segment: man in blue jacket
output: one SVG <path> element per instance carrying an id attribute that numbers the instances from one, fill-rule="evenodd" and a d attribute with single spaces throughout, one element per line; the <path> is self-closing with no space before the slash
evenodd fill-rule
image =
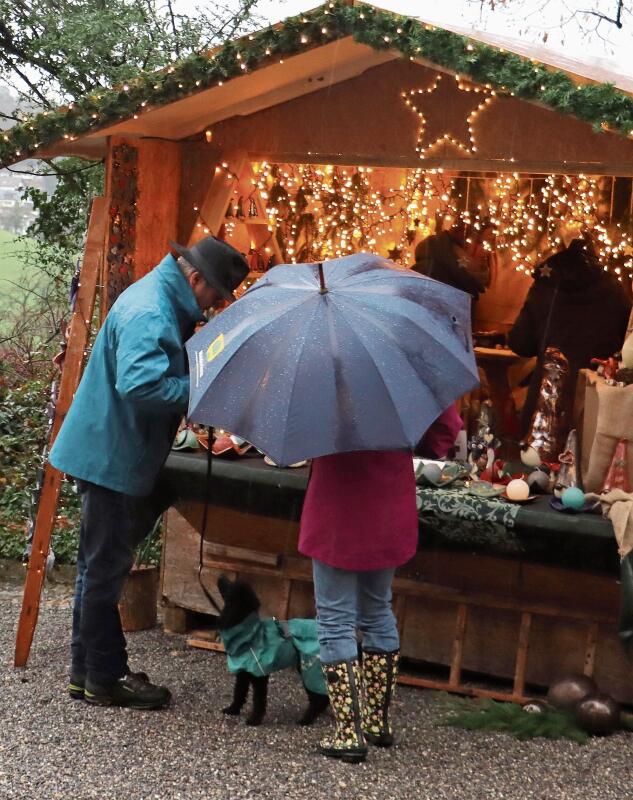
<path id="1" fill-rule="evenodd" d="M 71 650 L 70 696 L 98 705 L 121 705 L 137 708 L 159 708 L 168 704 L 171 696 L 167 688 L 153 685 L 144 673 L 132 673 L 128 667 L 126 645 L 117 605 L 137 545 L 143 540 L 169 502 L 156 480 L 169 452 L 179 422 L 188 405 L 189 381 L 184 345 L 205 310 L 235 299 L 233 293 L 249 272 L 246 261 L 236 249 L 213 237 L 208 237 L 189 249 L 170 243 L 180 258 L 167 255 L 156 268 L 121 294 L 112 307 L 94 343 L 92 353 L 70 409 L 50 453 L 51 465 L 75 479 L 82 497 L 83 512 L 78 556 Z"/>

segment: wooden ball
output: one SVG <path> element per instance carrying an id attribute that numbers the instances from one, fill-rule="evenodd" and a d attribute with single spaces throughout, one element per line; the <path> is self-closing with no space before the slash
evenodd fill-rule
<path id="1" fill-rule="evenodd" d="M 586 696 L 576 707 L 574 716 L 578 725 L 589 734 L 598 736 L 611 734 L 620 727 L 620 706 L 611 696 L 605 693 L 597 693 Z"/>
<path id="2" fill-rule="evenodd" d="M 575 708 L 583 699 L 589 695 L 597 693 L 598 689 L 597 684 L 592 679 L 587 676 L 581 675 L 571 675 L 557 681 L 551 685 L 547 695 L 547 702 L 556 708 L 567 711 L 572 712 Z"/>

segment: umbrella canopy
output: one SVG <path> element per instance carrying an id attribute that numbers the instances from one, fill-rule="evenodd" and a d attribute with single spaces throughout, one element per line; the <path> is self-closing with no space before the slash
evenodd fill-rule
<path id="1" fill-rule="evenodd" d="M 222 428 L 245 438 L 280 465 L 341 451 L 412 449 L 445 407 L 479 383 L 470 334 L 470 296 L 452 287 L 396 266 L 382 257 L 362 253 L 318 264 L 282 265 L 272 269 L 242 296 L 187 342 L 191 380 L 189 419 Z"/>

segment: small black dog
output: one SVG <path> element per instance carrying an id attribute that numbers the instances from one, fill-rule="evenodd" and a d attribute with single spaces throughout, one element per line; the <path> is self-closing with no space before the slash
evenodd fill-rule
<path id="1" fill-rule="evenodd" d="M 227 715 L 238 715 L 246 702 L 250 684 L 253 688 L 253 709 L 247 720 L 247 725 L 260 725 L 266 712 L 269 675 L 278 670 L 293 666 L 300 672 L 309 703 L 308 707 L 297 723 L 308 726 L 327 708 L 329 701 L 318 655 L 319 651 L 315 620 L 293 619 L 284 624 L 274 619 L 260 620 L 258 613 L 260 602 L 254 590 L 246 581 L 239 579 L 232 581 L 223 574 L 218 580 L 218 587 L 224 601 L 224 607 L 218 619 L 217 626 L 226 651 L 229 670 L 236 675 L 232 704 L 222 710 Z"/>

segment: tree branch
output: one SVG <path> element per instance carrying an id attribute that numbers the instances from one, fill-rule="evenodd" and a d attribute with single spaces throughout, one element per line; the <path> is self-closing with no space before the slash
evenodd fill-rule
<path id="1" fill-rule="evenodd" d="M 31 175 L 41 177 L 46 177 L 54 175 L 60 177 L 65 177 L 74 175 L 92 169 L 96 166 L 104 163 L 104 159 L 92 162 L 88 165 L 71 170 L 62 170 L 57 168 L 53 162 L 47 160 L 45 163 L 51 168 L 52 172 L 38 172 L 26 170 L 20 170 L 7 166 L 4 168 L 13 173 L 18 174 Z"/>
<path id="2" fill-rule="evenodd" d="M 624 0 L 618 0 L 617 7 L 617 12 L 615 18 L 612 18 L 598 11 L 581 11 L 580 13 L 596 17 L 600 20 L 608 22 L 615 25 L 619 29 L 623 28 L 622 15 L 624 3 Z"/>

